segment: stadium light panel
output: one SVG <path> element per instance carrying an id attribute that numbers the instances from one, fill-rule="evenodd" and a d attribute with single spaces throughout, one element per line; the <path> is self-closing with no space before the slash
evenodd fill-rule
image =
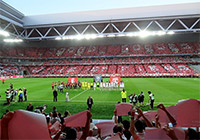
<path id="1" fill-rule="evenodd" d="M 4 39 L 4 42 L 11 43 L 15 43 L 22 42 L 24 40 L 20 39 Z"/>
<path id="2" fill-rule="evenodd" d="M 151 35 L 151 32 L 145 31 L 140 31 L 139 34 L 139 36 L 143 38 Z"/>
<path id="3" fill-rule="evenodd" d="M 103 35 L 99 35 L 96 37 L 102 38 L 106 36 Z"/>
<path id="4" fill-rule="evenodd" d="M 90 40 L 88 39 L 93 39 L 97 38 L 97 35 L 93 34 L 87 34 L 89 35 L 84 35 L 84 38 Z"/>
<path id="5" fill-rule="evenodd" d="M 74 39 L 80 40 L 84 39 L 84 36 L 80 35 L 78 35 L 74 37 L 76 38 Z"/>
<path id="6" fill-rule="evenodd" d="M 109 34 L 111 35 L 107 35 L 107 37 L 115 37 L 115 35 L 113 34 Z"/>
<path id="7" fill-rule="evenodd" d="M 61 40 L 63 38 L 59 37 L 56 37 L 55 40 Z"/>
<path id="8" fill-rule="evenodd" d="M 9 36 L 9 33 L 5 31 L 1 30 L 0 31 L 0 35 L 2 35 L 6 37 Z"/>
<path id="9" fill-rule="evenodd" d="M 125 34 L 119 34 L 116 36 L 120 37 L 125 36 Z"/>
<path id="10" fill-rule="evenodd" d="M 163 31 L 159 31 L 158 30 L 157 35 L 162 36 L 160 35 L 165 35 L 167 33 Z"/>
<path id="11" fill-rule="evenodd" d="M 134 36 L 138 36 L 138 33 L 129 33 L 125 35 L 130 37 Z"/>
<path id="12" fill-rule="evenodd" d="M 171 35 L 176 33 L 174 31 L 170 31 L 166 33 L 169 34 Z"/>

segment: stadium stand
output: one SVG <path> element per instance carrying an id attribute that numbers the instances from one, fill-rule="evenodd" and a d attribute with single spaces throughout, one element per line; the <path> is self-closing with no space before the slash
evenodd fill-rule
<path id="1" fill-rule="evenodd" d="M 14 75 L 18 75 L 25 72 L 25 75 L 38 76 L 50 76 L 56 75 L 65 76 L 74 75 L 89 76 L 93 76 L 96 74 L 103 74 L 104 76 L 108 76 L 114 74 L 120 74 L 124 76 L 128 76 L 132 77 L 137 76 L 148 76 L 154 74 L 164 74 L 169 76 L 171 74 L 179 75 L 186 74 L 191 76 L 197 72 L 187 64 L 199 64 L 198 52 L 199 54 L 199 48 L 198 43 L 194 42 L 186 42 L 182 43 L 178 43 L 167 43 L 141 44 L 114 45 L 112 46 L 85 46 L 65 48 L 64 47 L 56 48 L 28 48 L 21 47 L 8 49 L 5 47 L 0 48 L 0 57 L 2 58 L 1 65 L 1 75 L 8 76 Z M 7 65 L 12 65 L 12 67 L 7 67 Z M 12 59 L 13 57 L 18 59 Z"/>

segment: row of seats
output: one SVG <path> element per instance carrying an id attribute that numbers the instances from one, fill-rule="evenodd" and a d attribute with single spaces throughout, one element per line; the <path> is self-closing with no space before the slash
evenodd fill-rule
<path id="1" fill-rule="evenodd" d="M 144 44 L 136 44 L 120 45 L 100 46 L 77 46 L 69 47 L 49 48 L 44 48 L 18 47 L 12 48 L 5 46 L 0 48 L 0 56 L 8 57 L 33 57 L 38 58 L 42 57 L 46 58 L 51 57 L 70 57 L 91 56 L 101 56 L 126 55 L 138 55 L 159 54 L 184 54 L 191 53 L 189 54 L 199 53 L 199 44 L 195 42 L 185 42 L 183 43 L 164 43 Z"/>
<path id="2" fill-rule="evenodd" d="M 189 56 L 171 56 L 169 57 L 137 57 L 119 58 L 96 58 L 90 59 L 86 58 L 78 59 L 63 59 L 45 60 L 29 60 L 17 61 L 12 59 L 8 59 L 8 61 L 4 62 L 0 62 L 0 63 L 5 64 L 9 64 L 13 63 L 15 65 L 21 65 L 32 66 L 43 65 L 47 66 L 52 65 L 83 65 L 92 64 L 90 65 L 101 64 L 152 64 L 152 63 L 154 64 L 159 63 L 157 64 L 164 63 L 194 63 L 199 61 L 198 59 L 194 59 Z"/>
<path id="3" fill-rule="evenodd" d="M 58 74 L 69 75 L 88 74 L 136 74 L 134 73 L 143 74 L 147 74 L 145 73 L 152 74 L 172 73 L 184 73 L 182 74 L 191 73 L 195 73 L 195 71 L 186 64 L 159 64 L 149 65 L 145 64 L 147 65 L 96 65 L 90 66 L 92 65 L 86 66 L 38 66 L 34 66 L 22 67 L 18 68 L 13 66 L 1 66 L 0 69 L 0 75 L 4 75 L 8 76 L 19 75 L 22 70 L 28 71 L 29 74 L 34 75 L 54 75 Z"/>

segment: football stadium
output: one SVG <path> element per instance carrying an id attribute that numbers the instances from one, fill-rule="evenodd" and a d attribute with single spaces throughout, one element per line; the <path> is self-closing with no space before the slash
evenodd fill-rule
<path id="1" fill-rule="evenodd" d="M 0 116 L 0 139 L 73 139 L 102 140 L 106 139 L 117 140 L 127 140 L 183 139 L 200 139 L 200 68 L 200 2 L 159 5 L 87 11 L 33 15 L 25 15 L 17 9 L 4 1 L 0 0 Z"/>

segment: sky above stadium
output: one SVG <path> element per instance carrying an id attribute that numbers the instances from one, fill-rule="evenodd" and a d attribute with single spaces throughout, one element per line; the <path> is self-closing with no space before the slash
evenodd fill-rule
<path id="1" fill-rule="evenodd" d="M 174 4 L 185 3 L 200 2 L 200 0 L 2 0 L 7 3 L 21 12 L 26 16 L 31 15 L 37 15 L 46 14 L 59 13 L 72 12 L 83 11 L 100 10 L 109 9 L 120 8 L 137 7 L 146 6 L 161 5 Z"/>

